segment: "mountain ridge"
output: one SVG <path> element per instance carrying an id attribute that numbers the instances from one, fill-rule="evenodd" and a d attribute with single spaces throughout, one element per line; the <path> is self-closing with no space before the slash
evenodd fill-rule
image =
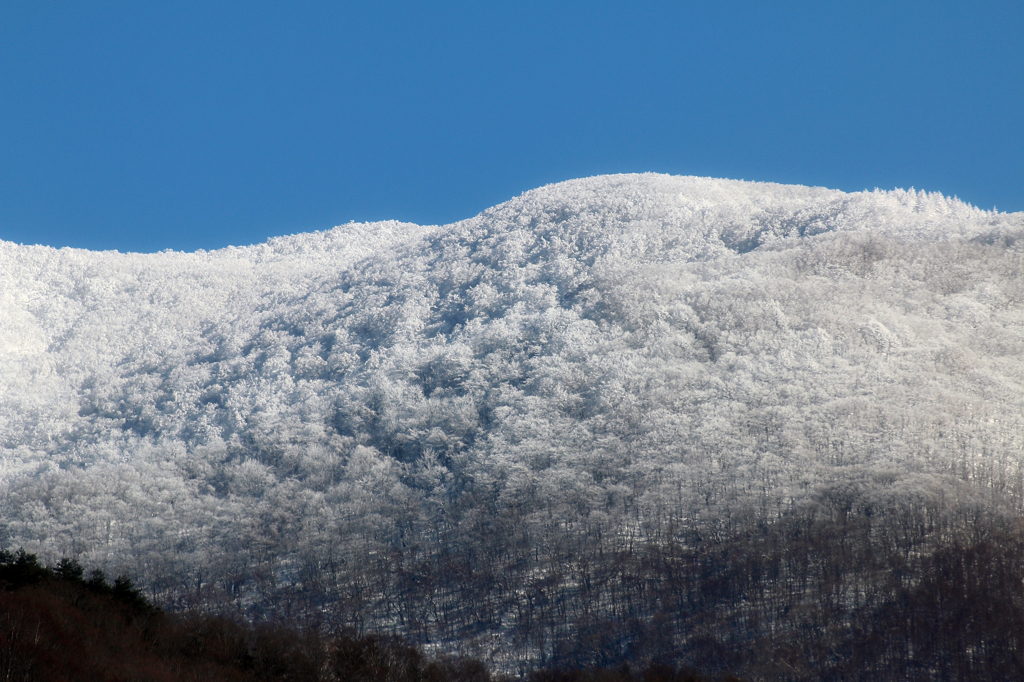
<path id="1" fill-rule="evenodd" d="M 0 498 L 0 547 L 23 547 L 49 560 L 63 554 L 137 579 L 161 603 L 225 603 L 254 617 L 291 608 L 333 613 L 342 625 L 398 632 L 417 641 L 445 641 L 505 667 L 569 641 L 553 630 L 538 645 L 526 601 L 536 576 L 548 575 L 563 604 L 614 619 L 616 589 L 593 597 L 559 567 L 648 547 L 694 548 L 827 515 L 867 523 L 863 541 L 922 553 L 963 532 L 968 508 L 995 528 L 1020 516 L 1024 481 L 1024 214 L 989 213 L 937 194 L 898 191 L 846 194 L 835 190 L 648 174 L 607 176 L 548 185 L 451 225 L 358 224 L 209 252 L 128 255 L 0 244 Z M 448 561 L 457 562 L 467 581 L 456 589 L 440 578 Z M 481 583 L 484 555 L 512 582 Z M 931 532 L 897 534 L 900 522 L 921 515 Z M 462 618 L 467 599 L 485 610 Z M 763 622 L 789 622 L 775 610 Z"/>

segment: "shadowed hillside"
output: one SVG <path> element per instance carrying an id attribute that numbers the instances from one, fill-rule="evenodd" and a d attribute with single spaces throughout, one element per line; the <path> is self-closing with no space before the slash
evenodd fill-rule
<path id="1" fill-rule="evenodd" d="M 197 681 L 284 682 L 489 682 L 494 679 L 512 682 L 511 678 L 494 678 L 480 661 L 427 657 L 395 637 L 355 636 L 349 633 L 330 635 L 279 625 L 250 626 L 222 617 L 193 612 L 186 615 L 168 615 L 153 607 L 124 575 L 110 584 L 98 569 L 85 578 L 81 564 L 65 558 L 52 568 L 40 565 L 36 557 L 21 550 L 16 554 L 0 551 L 0 678 L 12 682 L 95 680 Z M 638 676 L 627 667 L 610 670 L 560 670 L 531 672 L 529 682 L 581 681 L 627 682 L 700 682 L 705 679 L 695 672 L 654 665 Z"/>

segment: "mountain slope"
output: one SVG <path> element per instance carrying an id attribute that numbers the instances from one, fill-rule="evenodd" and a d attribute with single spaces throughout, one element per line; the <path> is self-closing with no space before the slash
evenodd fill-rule
<path id="1" fill-rule="evenodd" d="M 539 640 L 522 607 L 529 586 L 552 569 L 619 545 L 717 539 L 823 512 L 922 518 L 934 527 L 970 508 L 986 518 L 1015 518 L 1024 492 L 1024 215 L 988 213 L 938 195 L 898 191 L 849 194 L 824 189 L 647 174 L 590 178 L 543 187 L 452 226 L 356 225 L 213 252 L 137 255 L 0 244 L 0 443 L 3 455 L 1 541 L 49 556 L 64 554 L 143 577 L 162 600 L 233 600 L 240 609 L 280 609 L 283 599 L 335 608 L 344 622 L 400 631 L 422 641 L 474 642 L 496 660 L 552 656 L 567 635 L 554 628 Z M 463 613 L 468 595 L 442 582 L 424 589 L 422 576 L 461 570 L 470 582 L 487 573 L 483 559 L 504 564 L 513 585 L 473 587 L 484 612 Z M 582 612 L 614 610 L 613 589 L 581 607 L 583 574 L 559 576 L 556 589 Z M 901 550 L 934 537 L 914 530 Z M 420 575 L 413 590 L 395 575 Z"/>

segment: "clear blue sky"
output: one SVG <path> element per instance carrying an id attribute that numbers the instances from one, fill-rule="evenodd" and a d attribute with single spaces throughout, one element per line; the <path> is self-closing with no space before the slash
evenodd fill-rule
<path id="1" fill-rule="evenodd" d="M 650 171 L 828 186 L 849 191 L 912 186 L 957 196 L 983 208 L 1024 211 L 1024 1 L 711 2 L 496 1 L 395 2 L 61 2 L 8 0 L 0 5 L 0 239 L 25 243 L 139 251 L 214 248 L 359 220 L 397 219 L 426 224 L 459 220 L 542 184 L 602 173 Z"/>

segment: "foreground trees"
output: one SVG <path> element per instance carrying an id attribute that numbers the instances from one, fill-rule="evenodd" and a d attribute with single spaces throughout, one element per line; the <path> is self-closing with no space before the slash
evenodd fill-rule
<path id="1" fill-rule="evenodd" d="M 124 577 L 109 585 L 98 571 L 85 580 L 80 566 L 67 560 L 52 569 L 39 565 L 34 555 L 0 553 L 0 679 L 54 682 L 84 680 L 219 680 L 245 682 L 256 680 L 430 682 L 489 682 L 491 676 L 481 663 L 426 659 L 411 647 L 394 638 L 342 636 L 327 639 L 307 631 L 276 625 L 248 626 L 227 618 L 194 613 L 172 617 L 153 607 Z"/>
<path id="2" fill-rule="evenodd" d="M 357 636 L 350 633 L 327 637 L 313 631 L 271 624 L 248 626 L 226 618 L 199 613 L 171 616 L 153 607 L 123 576 L 110 585 L 98 570 L 85 579 L 81 565 L 66 559 L 50 569 L 39 564 L 34 554 L 0 552 L 0 679 L 9 682 L 73 682 L 84 679 L 105 681 L 140 680 L 156 682 L 216 680 L 230 682 L 282 681 L 297 682 L 488 682 L 494 679 L 482 662 L 466 659 L 428 658 L 398 638 L 378 636 Z M 639 676 L 623 666 L 615 670 L 584 670 L 566 669 L 533 671 L 530 682 L 700 682 L 705 679 L 693 672 L 662 665 L 649 668 Z"/>

